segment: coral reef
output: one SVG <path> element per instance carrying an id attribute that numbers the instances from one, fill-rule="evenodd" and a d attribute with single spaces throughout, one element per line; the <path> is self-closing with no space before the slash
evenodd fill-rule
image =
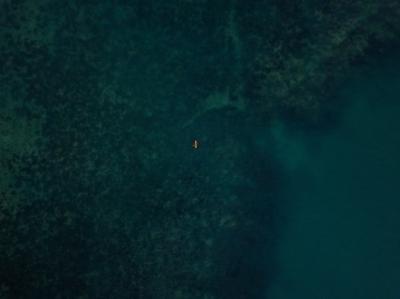
<path id="1" fill-rule="evenodd" d="M 327 1 L 323 2 L 305 1 L 268 1 L 252 4 L 242 4 L 244 12 L 240 21 L 244 39 L 250 47 L 247 52 L 252 56 L 248 58 L 250 66 L 247 72 L 252 79 L 249 85 L 252 104 L 264 113 L 278 109 L 286 111 L 292 111 L 296 114 L 304 114 L 306 118 L 318 118 L 320 111 L 326 107 L 326 99 L 330 98 L 336 83 L 345 77 L 346 72 L 355 60 L 360 59 L 367 50 L 375 48 L 378 43 L 383 43 L 397 42 L 400 26 L 398 21 L 400 9 L 399 4 L 395 1 L 372 1 Z"/>
<path id="2" fill-rule="evenodd" d="M 397 39 L 399 7 L 396 2 L 370 0 L 361 2 L 327 1 L 324 5 L 308 1 L 160 1 L 54 1 L 6 0 L 0 4 L 0 213 L 0 298 L 199 298 L 260 298 L 267 276 L 266 269 L 273 269 L 274 214 L 278 206 L 275 191 L 279 183 L 279 173 L 265 152 L 257 154 L 264 160 L 255 162 L 254 146 L 248 134 L 256 118 L 270 119 L 272 114 L 290 110 L 309 118 L 317 116 L 332 87 L 354 61 L 379 41 L 382 45 Z M 248 261 L 242 256 L 245 249 L 261 259 Z M 198 138 L 201 145 L 195 152 L 191 146 L 192 138 Z"/>

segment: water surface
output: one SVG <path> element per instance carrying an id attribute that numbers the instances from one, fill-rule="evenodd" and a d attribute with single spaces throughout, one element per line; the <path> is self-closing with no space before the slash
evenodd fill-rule
<path id="1" fill-rule="evenodd" d="M 398 100 L 400 93 L 400 77 L 397 71 L 400 63 L 392 61 L 381 65 L 377 64 L 361 74 L 354 75 L 339 94 L 347 106 L 336 128 L 324 135 L 308 132 L 283 129 L 275 129 L 276 140 L 281 144 L 280 158 L 285 165 L 289 180 L 286 192 L 286 202 L 289 208 L 283 235 L 278 252 L 279 273 L 275 278 L 267 298 L 279 299 L 288 298 L 349 298 L 358 299 L 381 298 L 390 299 L 400 298 L 400 207 L 400 190 L 399 186 L 400 170 L 400 104 Z"/>

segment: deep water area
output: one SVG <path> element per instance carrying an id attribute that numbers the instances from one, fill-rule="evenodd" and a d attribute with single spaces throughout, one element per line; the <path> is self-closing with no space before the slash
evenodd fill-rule
<path id="1" fill-rule="evenodd" d="M 362 298 L 390 299 L 400 298 L 399 182 L 400 177 L 399 96 L 400 2 L 388 0 L 323 1 L 303 0 L 131 0 L 98 1 L 64 0 L 0 0 L 0 299 L 211 299 Z"/>
<path id="2" fill-rule="evenodd" d="M 400 170 L 400 101 L 400 57 L 397 55 L 388 59 L 381 59 L 359 73 L 353 74 L 338 93 L 347 104 L 336 125 L 322 135 L 312 130 L 274 129 L 279 148 L 288 148 L 280 152 L 280 158 L 285 167 L 288 178 L 286 189 L 286 224 L 277 250 L 278 270 L 271 287 L 266 298 L 327 298 L 357 298 L 374 299 L 381 298 L 394 299 L 400 297 L 400 190 L 399 186 Z"/>

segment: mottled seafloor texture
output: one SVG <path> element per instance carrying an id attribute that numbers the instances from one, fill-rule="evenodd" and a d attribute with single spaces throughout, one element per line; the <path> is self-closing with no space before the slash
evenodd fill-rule
<path id="1" fill-rule="evenodd" d="M 113 1 L 47 0 L 0 0 L 0 299 L 128 298 L 141 299 L 396 299 L 400 298 L 400 189 L 400 138 L 400 2 L 392 0 L 317 1 L 309 0 L 117 0 Z M 194 139 L 200 141 L 198 150 L 191 147 Z"/>

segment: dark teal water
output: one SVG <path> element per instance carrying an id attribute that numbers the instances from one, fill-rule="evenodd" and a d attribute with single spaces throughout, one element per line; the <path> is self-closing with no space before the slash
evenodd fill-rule
<path id="1" fill-rule="evenodd" d="M 288 208 L 286 212 L 286 225 L 280 242 L 277 256 L 279 269 L 266 298 L 275 299 L 298 298 L 310 298 L 397 299 L 400 295 L 400 187 L 399 183 L 400 171 L 400 77 L 398 71 L 400 64 L 398 60 L 374 65 L 369 69 L 354 75 L 338 93 L 347 106 L 335 127 L 322 136 L 311 131 L 294 130 L 276 126 L 274 132 L 279 145 L 279 155 L 290 181 L 287 186 L 285 204 Z"/>
<path id="2" fill-rule="evenodd" d="M 400 278 L 399 195 L 400 147 L 399 60 L 385 61 L 378 53 L 397 43 L 400 35 L 400 3 L 380 1 L 183 0 L 82 1 L 78 0 L 0 0 L 0 299 L 208 299 L 365 298 L 400 299 Z M 353 72 L 343 84 L 339 82 L 349 71 Z M 200 148 L 191 147 L 196 138 Z"/>

